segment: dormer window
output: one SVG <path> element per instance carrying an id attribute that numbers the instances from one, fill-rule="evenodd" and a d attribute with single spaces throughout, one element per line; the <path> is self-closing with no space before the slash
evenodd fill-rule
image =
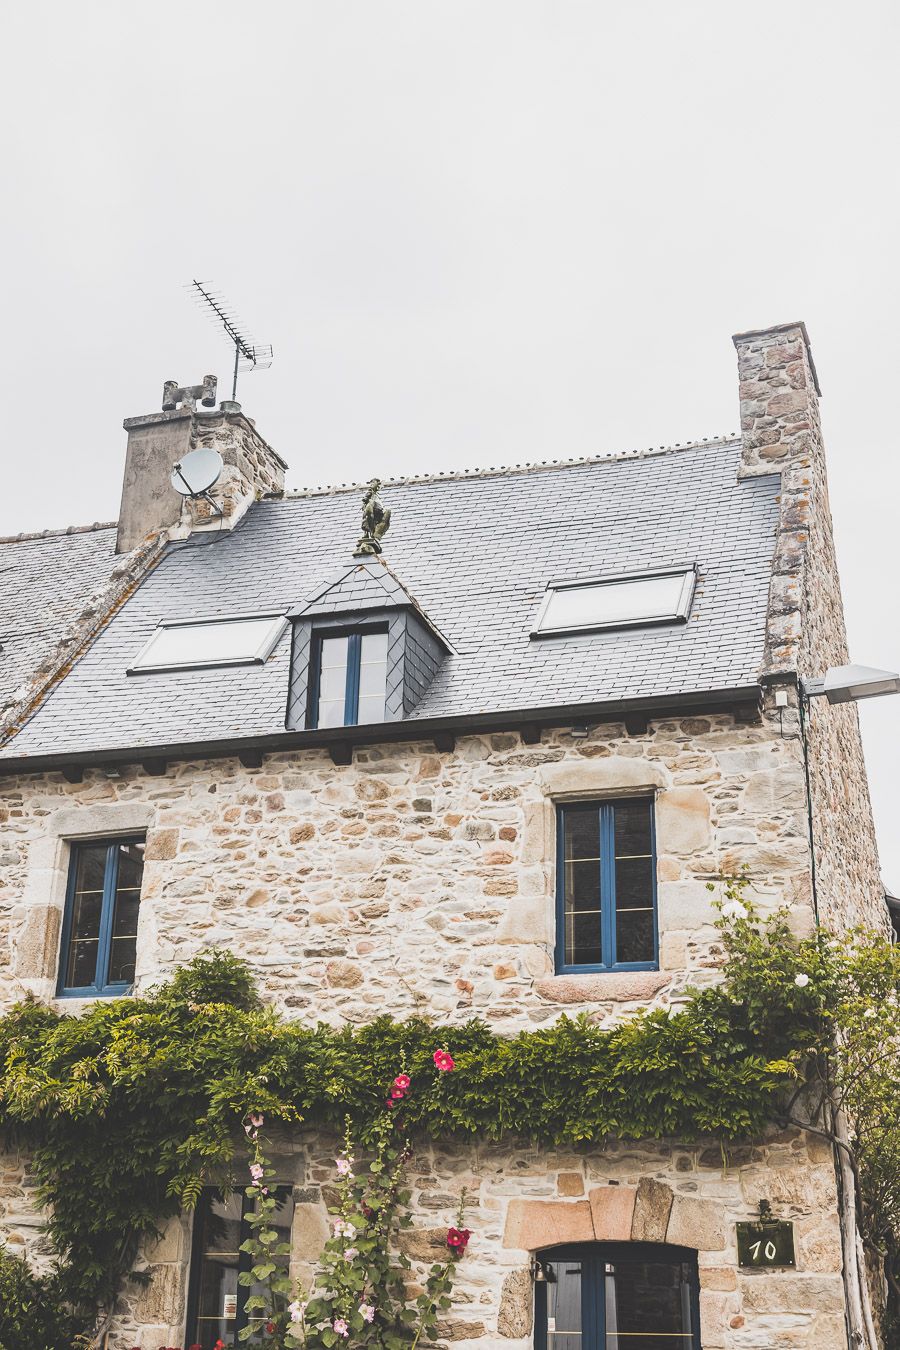
<path id="1" fill-rule="evenodd" d="M 601 630 L 686 622 L 690 613 L 696 578 L 696 569 L 692 567 L 657 571 L 607 578 L 554 582 L 549 585 L 531 633 L 532 638 L 579 633 Z"/>
<path id="2" fill-rule="evenodd" d="M 448 644 L 382 557 L 377 555 L 346 562 L 329 582 L 323 582 L 311 598 L 288 613 L 293 625 L 290 681 L 285 725 L 290 729 L 320 730 L 359 725 L 376 725 L 398 721 L 409 715 L 433 681 L 450 650 Z"/>
<path id="3" fill-rule="evenodd" d="M 314 635 L 313 679 L 311 688 L 310 727 L 320 728 L 384 722 L 387 669 L 388 631 L 383 630 Z"/>

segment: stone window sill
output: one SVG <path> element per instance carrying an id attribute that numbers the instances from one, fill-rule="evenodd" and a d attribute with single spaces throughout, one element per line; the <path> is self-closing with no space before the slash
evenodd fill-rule
<path id="1" fill-rule="evenodd" d="M 538 996 L 548 1001 L 563 1004 L 611 1002 L 635 1002 L 650 999 L 669 983 L 672 977 L 671 973 L 660 971 L 626 971 L 560 975 L 536 980 L 533 987 Z"/>

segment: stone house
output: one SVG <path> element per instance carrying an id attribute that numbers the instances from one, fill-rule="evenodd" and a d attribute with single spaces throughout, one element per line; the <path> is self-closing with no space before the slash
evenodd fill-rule
<path id="1" fill-rule="evenodd" d="M 742 436 L 617 456 L 412 478 L 384 483 L 381 498 L 393 515 L 380 552 L 358 547 L 360 487 L 284 492 L 284 464 L 234 402 L 198 412 L 187 390 L 180 407 L 125 422 L 129 440 L 119 524 L 0 543 L 0 561 L 23 636 L 0 657 L 8 731 L 0 755 L 0 994 L 6 1005 L 29 991 L 76 1014 L 86 999 L 144 990 L 200 949 L 220 944 L 248 958 L 271 1002 L 300 1019 L 365 1022 L 377 1012 L 428 1014 L 441 1024 L 478 1014 L 501 1032 L 539 1026 L 568 1011 L 607 1023 L 649 1003 L 665 1008 L 717 976 L 709 880 L 746 865 L 760 907 L 788 904 L 797 931 L 886 921 L 856 710 L 810 703 L 804 748 L 797 681 L 848 661 L 819 417 L 817 376 L 802 323 L 737 335 Z M 429 1259 L 429 1228 L 452 1221 L 464 1186 L 473 1233 L 446 1336 L 462 1350 L 597 1347 L 840 1347 L 848 1344 L 834 1157 L 821 1139 L 774 1128 L 722 1168 L 720 1151 L 668 1139 L 551 1151 L 495 1145 L 426 1148 L 415 1160 L 413 1255 Z M 210 1194 L 193 1218 L 174 1220 L 149 1258 L 154 1282 L 124 1302 L 111 1347 L 230 1343 L 243 1314 L 233 1263 L 214 1243 L 223 1203 Z M 308 1269 L 327 1231 L 319 1187 L 330 1173 L 331 1142 L 305 1136 L 283 1146 L 284 1212 L 299 1269 Z M 747 1269 L 739 1264 L 735 1224 L 754 1219 L 764 1198 L 795 1228 L 794 1269 Z M 6 1158 L 0 1231 L 19 1250 L 41 1246 L 21 1159 Z M 197 447 L 218 450 L 225 468 L 207 495 L 183 498 L 168 485 L 174 464 Z M 50 616 L 29 646 L 30 615 Z M 535 1257 L 552 1279 L 532 1285 Z"/>

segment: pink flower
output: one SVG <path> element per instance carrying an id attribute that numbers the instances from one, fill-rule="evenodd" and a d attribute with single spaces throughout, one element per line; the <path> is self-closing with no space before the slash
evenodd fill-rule
<path id="1" fill-rule="evenodd" d="M 288 1305 L 288 1310 L 292 1322 L 300 1322 L 303 1318 L 307 1306 L 306 1302 L 301 1302 L 296 1300 Z"/>
<path id="2" fill-rule="evenodd" d="M 260 1112 L 250 1112 L 250 1122 L 253 1127 L 257 1129 L 263 1125 L 264 1121 L 264 1115 Z"/>
<path id="3" fill-rule="evenodd" d="M 392 1089 L 391 1096 L 393 1100 L 402 1100 L 405 1096 L 405 1090 L 395 1087 Z"/>
<path id="4" fill-rule="evenodd" d="M 368 1323 L 372 1323 L 375 1315 L 375 1306 L 363 1303 L 359 1305 L 358 1310 L 364 1321 Z"/>
<path id="5" fill-rule="evenodd" d="M 438 1050 L 434 1052 L 433 1058 L 436 1068 L 442 1072 L 448 1072 L 454 1070 L 455 1063 L 451 1055 L 446 1050 Z"/>
<path id="6" fill-rule="evenodd" d="M 345 1248 L 344 1257 L 347 1262 L 352 1262 L 359 1254 L 358 1249 L 352 1246 Z"/>
<path id="7" fill-rule="evenodd" d="M 258 1184 L 264 1175 L 264 1169 L 262 1165 L 258 1163 L 254 1163 L 249 1166 L 250 1174 L 254 1182 Z"/>
<path id="8" fill-rule="evenodd" d="M 336 1160 L 336 1170 L 340 1176 L 345 1177 L 352 1175 L 352 1158 L 340 1158 Z"/>
<path id="9" fill-rule="evenodd" d="M 458 1229 L 455 1227 L 450 1227 L 448 1231 L 446 1242 L 451 1249 L 461 1252 L 465 1251 L 471 1236 L 471 1231 L 467 1229 Z"/>
<path id="10" fill-rule="evenodd" d="M 348 1336 L 348 1324 L 342 1317 L 334 1320 L 332 1325 L 335 1333 L 345 1338 Z"/>
<path id="11" fill-rule="evenodd" d="M 409 1076 L 405 1074 L 399 1074 L 394 1081 L 394 1087 L 404 1092 L 408 1090 L 411 1085 L 411 1080 Z"/>

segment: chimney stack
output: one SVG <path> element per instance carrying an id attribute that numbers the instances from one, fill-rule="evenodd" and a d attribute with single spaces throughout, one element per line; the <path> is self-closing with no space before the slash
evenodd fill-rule
<path id="1" fill-rule="evenodd" d="M 215 404 L 216 378 L 207 375 L 201 385 L 183 388 L 168 380 L 163 391 L 163 411 L 125 420 L 123 424 L 128 436 L 116 548 L 117 554 L 131 551 L 149 537 L 164 531 L 176 539 L 202 529 L 231 529 L 243 516 L 248 506 L 262 494 L 283 491 L 287 465 L 256 431 L 254 422 L 243 414 L 239 403 L 224 400 L 216 411 L 196 411 L 198 398 L 207 409 Z M 209 490 L 208 499 L 184 497 L 171 486 L 172 468 L 191 451 L 201 447 L 214 448 L 222 457 L 225 467 L 217 483 Z"/>
<path id="2" fill-rule="evenodd" d="M 822 442 L 818 400 L 821 394 L 805 323 L 799 322 L 737 334 L 733 339 L 738 356 L 741 427 L 743 446 L 741 477 L 772 473 L 821 452 Z"/>

